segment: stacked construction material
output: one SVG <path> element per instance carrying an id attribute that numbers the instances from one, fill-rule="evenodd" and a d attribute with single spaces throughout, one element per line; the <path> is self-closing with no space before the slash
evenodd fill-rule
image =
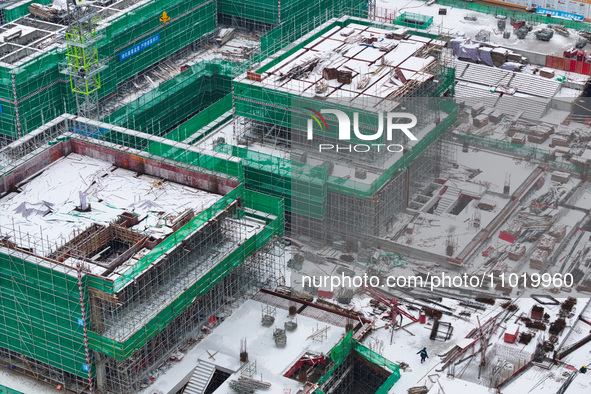
<path id="1" fill-rule="evenodd" d="M 591 141 L 591 129 L 577 129 L 576 131 L 579 136 L 579 140 L 582 142 L 587 142 Z"/>
<path id="2" fill-rule="evenodd" d="M 568 147 L 573 138 L 573 132 L 569 130 L 563 130 L 561 131 L 556 133 L 552 138 L 552 142 L 551 147 L 558 146 Z"/>
<path id="3" fill-rule="evenodd" d="M 552 252 L 554 249 L 556 245 L 556 239 L 552 236 L 548 234 L 544 234 L 538 244 L 538 249 L 543 250 L 550 252 Z"/>
<path id="4" fill-rule="evenodd" d="M 491 53 L 493 64 L 495 67 L 499 67 L 508 61 L 508 58 L 509 50 L 505 48 L 495 48 Z"/>
<path id="5" fill-rule="evenodd" d="M 471 116 L 474 117 L 478 116 L 480 113 L 484 111 L 485 107 L 486 106 L 482 103 L 477 103 L 471 107 Z"/>
<path id="6" fill-rule="evenodd" d="M 540 76 L 545 77 L 543 78 L 548 78 L 550 79 L 555 77 L 555 72 L 553 69 L 547 68 L 541 68 L 539 72 Z"/>
<path id="7" fill-rule="evenodd" d="M 526 135 L 522 133 L 515 133 L 511 139 L 511 142 L 512 144 L 523 145 L 521 146 L 525 145 L 526 139 Z"/>
<path id="8" fill-rule="evenodd" d="M 518 260 L 525 255 L 526 249 L 525 245 L 519 244 L 514 244 L 509 250 L 508 252 L 508 256 L 510 260 L 516 261 Z"/>
<path id="9" fill-rule="evenodd" d="M 536 269 L 540 270 L 544 268 L 547 262 L 549 253 L 545 250 L 537 249 L 533 254 L 530 259 L 530 268 Z"/>
<path id="10" fill-rule="evenodd" d="M 567 172 L 563 171 L 554 171 L 551 176 L 551 180 L 554 181 L 559 182 L 564 184 L 565 183 L 569 181 L 570 179 L 571 174 Z"/>
<path id="11" fill-rule="evenodd" d="M 483 127 L 489 123 L 489 117 L 486 115 L 482 114 L 473 118 L 473 124 L 474 126 L 479 128 Z"/>
<path id="12" fill-rule="evenodd" d="M 548 232 L 548 234 L 555 238 L 559 242 L 563 240 L 566 235 L 567 226 L 563 224 L 556 224 L 552 226 L 552 227 Z"/>
<path id="13" fill-rule="evenodd" d="M 513 123 L 515 124 L 511 124 L 505 133 L 508 137 L 512 137 L 516 134 L 520 133 L 521 134 L 526 134 L 527 132 L 527 127 L 523 124 L 517 123 Z"/>
<path id="14" fill-rule="evenodd" d="M 541 143 L 545 142 L 552 133 L 554 133 L 554 126 L 547 124 L 543 123 L 535 126 L 530 129 L 528 137 L 528 141 L 536 143 Z"/>

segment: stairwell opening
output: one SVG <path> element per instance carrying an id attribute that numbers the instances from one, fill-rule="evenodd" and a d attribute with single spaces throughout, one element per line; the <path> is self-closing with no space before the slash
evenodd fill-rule
<path id="1" fill-rule="evenodd" d="M 324 393 L 339 394 L 371 394 L 376 393 L 389 377 L 392 374 L 380 366 L 370 362 L 355 352 L 351 352 L 347 357 L 346 361 L 336 369 L 332 382 L 325 389 Z"/>
<path id="2" fill-rule="evenodd" d="M 204 394 L 211 394 L 215 392 L 231 375 L 230 373 L 225 372 L 218 369 L 216 369 L 209 384 L 204 392 Z"/>
<path id="3" fill-rule="evenodd" d="M 475 199 L 474 197 L 466 195 L 460 195 L 455 205 L 449 212 L 450 213 L 454 215 L 457 215 L 462 212 L 465 208 L 471 201 Z"/>

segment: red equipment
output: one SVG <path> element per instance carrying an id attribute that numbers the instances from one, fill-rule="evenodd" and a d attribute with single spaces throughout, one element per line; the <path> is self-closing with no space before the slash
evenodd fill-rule
<path id="1" fill-rule="evenodd" d="M 414 322 L 418 322 L 419 320 L 404 310 L 398 307 L 399 300 L 387 297 L 382 293 L 378 290 L 372 287 L 365 287 L 364 289 L 366 293 L 373 297 L 373 298 L 387 306 L 388 306 L 396 312 L 406 317 Z M 394 322 L 394 317 L 392 319 Z"/>

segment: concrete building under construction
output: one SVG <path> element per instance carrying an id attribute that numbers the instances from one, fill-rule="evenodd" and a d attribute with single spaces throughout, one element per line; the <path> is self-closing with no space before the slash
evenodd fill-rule
<path id="1" fill-rule="evenodd" d="M 566 117 L 588 80 L 576 82 L 525 74 L 452 58 L 451 35 L 435 29 L 433 16 L 377 12 L 375 1 L 357 0 L 169 0 L 100 0 L 92 1 L 38 0 L 0 3 L 0 377 L 13 375 L 74 393 L 251 393 L 257 389 L 295 393 L 386 393 L 407 376 L 426 382 L 434 377 L 413 375 L 408 360 L 418 342 L 402 340 L 388 348 L 383 344 L 418 327 L 416 341 L 432 341 L 435 354 L 446 354 L 442 368 L 451 376 L 467 350 L 485 358 L 487 341 L 517 311 L 509 301 L 499 310 L 487 290 L 437 294 L 438 302 L 424 289 L 404 289 L 405 294 L 370 294 L 352 302 L 354 289 L 305 286 L 301 276 L 316 273 L 352 276 L 372 272 L 385 275 L 406 270 L 423 277 L 447 268 L 472 270 L 483 278 L 528 267 L 542 231 L 554 228 L 561 241 L 545 238 L 545 259 L 534 267 L 556 271 L 553 263 L 578 265 L 589 250 L 586 239 L 587 185 L 579 180 L 591 165 L 591 137 L 581 128 L 556 127 L 558 145 L 533 145 L 545 127 L 533 124 L 553 110 Z M 520 328 L 512 327 L 507 345 L 495 343 L 494 361 L 515 353 L 511 366 L 470 365 L 488 379 L 487 388 L 511 383 L 506 373 L 520 369 L 536 352 L 536 342 L 516 353 Z M 570 314 L 552 300 L 551 319 L 578 319 L 587 309 Z M 338 111 L 348 118 L 353 131 L 343 141 Z M 575 280 L 588 290 L 591 279 L 582 267 Z M 559 207 L 554 222 L 533 216 Z M 524 224 L 522 234 L 513 233 L 506 220 Z M 438 386 L 429 384 L 409 393 L 437 392 Z M 0 392 L 19 393 L 1 380 Z M 400 318 L 418 323 L 407 332 Z M 520 309 L 533 307 L 533 300 L 520 300 Z M 446 348 L 462 335 L 462 348 Z M 560 152 L 575 159 L 570 162 L 556 160 Z M 412 122 L 412 138 L 401 130 Z M 463 302 L 467 293 L 481 300 Z M 513 105 L 527 94 L 528 104 Z M 521 288 L 503 287 L 504 295 Z M 260 361 L 248 360 L 247 348 Z M 482 311 L 494 317 L 480 321 Z M 548 169 L 556 170 L 546 183 Z"/>
<path id="2" fill-rule="evenodd" d="M 282 250 L 275 242 L 283 230 L 283 209 L 281 200 L 245 190 L 242 183 L 243 171 L 240 161 L 222 154 L 197 152 L 188 147 L 186 153 L 191 159 L 172 159 L 149 153 L 111 145 L 72 133 L 86 121 L 65 116 L 30 134 L 31 139 L 45 142 L 24 159 L 7 162 L 2 170 L 1 269 L 2 276 L 0 354 L 3 365 L 41 380 L 52 382 L 74 392 L 129 392 L 137 390 L 153 368 L 204 326 L 223 315 L 228 300 L 248 290 L 266 285 L 274 287 L 282 282 Z M 11 150 L 22 151 L 24 141 L 3 148 L 3 157 L 8 157 Z M 130 130 L 119 128 L 116 132 L 136 134 Z"/>
<path id="3" fill-rule="evenodd" d="M 421 119 L 422 141 L 407 152 L 402 160 L 391 161 L 377 155 L 364 165 L 358 161 L 344 166 L 338 161 L 355 159 L 352 155 L 336 156 L 333 165 L 319 163 L 304 143 L 295 118 L 291 121 L 288 107 L 256 118 L 251 100 L 261 100 L 267 107 L 281 97 L 305 98 L 301 91 L 282 92 L 267 83 L 278 76 L 272 70 L 295 59 L 291 56 L 310 42 L 322 43 L 329 32 L 339 38 L 345 29 L 358 39 L 374 34 L 386 39 L 395 29 L 352 18 L 324 20 L 347 12 L 363 17 L 353 0 L 337 14 L 329 0 L 306 8 L 301 1 L 270 14 L 237 12 L 238 2 L 197 1 L 193 2 L 98 2 L 71 16 L 67 7 L 45 18 L 37 12 L 17 14 L 2 29 L 5 50 L 0 61 L 4 71 L 2 97 L 2 200 L 2 323 L 0 345 L 2 363 L 14 370 L 77 392 L 131 392 L 139 390 L 153 370 L 204 327 L 222 317 L 230 299 L 262 286 L 274 288 L 283 283 L 283 250 L 276 240 L 284 231 L 284 198 L 291 217 L 291 228 L 326 241 L 329 228 L 340 235 L 376 235 L 384 233 L 409 196 L 402 186 L 411 179 L 410 172 L 434 178 L 440 165 L 441 147 L 437 140 L 455 117 L 454 107 L 445 108 L 438 102 L 420 102 L 419 96 L 439 97 L 449 92 L 454 72 L 443 65 L 437 36 L 403 35 L 407 65 L 389 64 L 380 58 L 396 48 L 392 45 L 384 50 L 366 47 L 373 60 L 351 57 L 350 62 L 384 63 L 384 73 L 399 69 L 402 82 L 387 82 L 398 87 L 387 92 L 366 93 L 364 99 L 384 101 L 384 110 L 394 110 L 405 97 L 415 97 L 414 107 L 438 105 L 432 117 Z M 195 47 L 215 34 L 217 4 L 218 18 L 234 28 L 273 29 L 261 41 L 261 55 L 241 64 L 197 60 L 141 96 L 135 76 L 170 59 L 181 59 Z M 231 137 L 221 144 L 219 131 L 233 102 L 236 108 Z M 309 159 L 283 157 L 280 150 L 292 144 Z M 350 180 L 329 170 L 346 168 L 365 173 Z M 295 42 L 275 59 L 256 62 L 290 42 Z M 363 220 L 337 219 L 345 211 L 358 211 Z M 270 161 L 288 170 L 277 172 L 256 161 Z M 366 100 L 364 127 L 372 127 Z M 269 147 L 268 154 L 252 145 L 255 140 Z M 320 16 L 302 26 L 300 22 L 313 13 Z M 230 77 L 244 73 L 234 81 L 234 93 L 230 95 Z M 212 151 L 201 141 L 218 140 Z M 410 165 L 419 156 L 424 166 Z M 122 95 L 138 96 L 119 101 Z M 368 79 L 385 76 L 377 72 Z"/>
<path id="4" fill-rule="evenodd" d="M 445 43 L 438 36 L 415 32 L 393 25 L 387 26 L 377 25 L 365 20 L 346 17 L 330 21 L 304 36 L 270 59 L 234 80 L 235 116 L 231 134 L 226 132 L 227 144 L 218 144 L 214 149 L 246 159 L 246 187 L 286 198 L 287 222 L 293 232 L 323 242 L 337 239 L 327 239 L 327 234 L 355 239 L 366 236 L 380 236 L 392 229 L 396 214 L 407 207 L 412 195 L 437 177 L 442 164 L 442 158 L 448 159 L 452 156 L 444 152 L 440 137 L 455 120 L 456 110 L 454 103 L 443 96 L 453 95 L 454 70 L 446 66 L 441 50 Z M 306 126 L 312 110 L 317 113 L 326 108 L 348 111 L 349 117 L 358 116 L 360 129 L 365 133 L 381 129 L 377 118 L 383 112 L 406 112 L 417 115 L 418 122 L 414 129 L 420 140 L 416 144 L 399 132 L 388 141 L 385 133 L 371 143 L 381 143 L 384 147 L 381 153 L 374 149 L 360 153 L 350 148 L 340 149 L 336 130 L 340 129 L 336 117 L 326 116 L 326 130 L 317 130 L 311 143 Z M 393 143 L 402 148 L 394 153 L 385 149 Z M 319 152 L 320 143 L 334 148 Z M 354 143 L 366 142 L 359 138 Z"/>

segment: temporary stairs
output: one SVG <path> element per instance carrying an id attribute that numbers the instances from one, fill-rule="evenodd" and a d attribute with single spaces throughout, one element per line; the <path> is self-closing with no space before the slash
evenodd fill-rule
<path id="1" fill-rule="evenodd" d="M 449 185 L 447 189 L 440 199 L 435 212 L 436 215 L 440 215 L 448 210 L 450 206 L 454 204 L 458 199 L 460 195 L 461 191 L 457 186 L 453 185 Z"/>
<path id="2" fill-rule="evenodd" d="M 202 394 L 204 393 L 212 378 L 216 369 L 215 365 L 205 361 L 199 360 L 199 361 L 188 383 L 183 392 L 183 394 Z"/>

